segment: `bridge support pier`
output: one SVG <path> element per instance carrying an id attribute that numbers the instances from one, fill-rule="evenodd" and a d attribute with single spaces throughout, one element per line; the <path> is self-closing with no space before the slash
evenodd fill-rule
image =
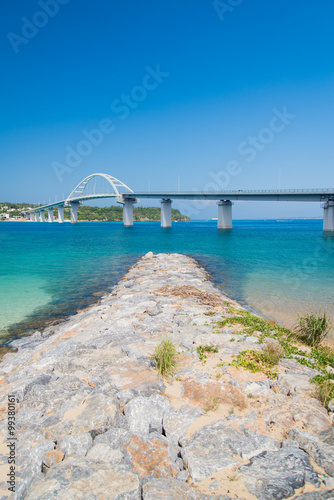
<path id="1" fill-rule="evenodd" d="M 30 215 L 30 220 L 32 221 L 36 221 L 36 217 L 35 212 L 31 212 Z"/>
<path id="2" fill-rule="evenodd" d="M 323 224 L 323 231 L 326 232 L 334 232 L 334 200 L 328 200 L 323 206 L 324 211 Z"/>
<path id="3" fill-rule="evenodd" d="M 45 222 L 45 212 L 46 211 L 42 210 L 40 212 L 40 222 Z"/>
<path id="4" fill-rule="evenodd" d="M 60 223 L 64 223 L 64 206 L 58 206 L 58 222 Z"/>
<path id="5" fill-rule="evenodd" d="M 71 222 L 72 224 L 76 224 L 78 221 L 77 211 L 79 204 L 78 202 L 71 202 L 70 205 L 71 218 Z"/>
<path id="6" fill-rule="evenodd" d="M 49 208 L 48 211 L 48 220 L 49 224 L 50 222 L 54 222 L 54 219 L 53 208 Z"/>
<path id="7" fill-rule="evenodd" d="M 233 225 L 232 224 L 232 205 L 233 203 L 229 200 L 220 200 L 218 203 L 218 219 L 217 228 L 220 229 L 232 229 Z"/>
<path id="8" fill-rule="evenodd" d="M 40 222 L 40 212 L 36 211 L 35 214 L 35 220 L 36 222 Z"/>
<path id="9" fill-rule="evenodd" d="M 171 208 L 172 200 L 167 198 L 163 198 L 161 201 L 161 227 L 163 228 L 167 228 L 172 226 L 172 213 Z"/>
<path id="10" fill-rule="evenodd" d="M 133 226 L 133 205 L 137 202 L 137 198 L 125 198 L 123 204 L 123 225 L 126 226 Z"/>

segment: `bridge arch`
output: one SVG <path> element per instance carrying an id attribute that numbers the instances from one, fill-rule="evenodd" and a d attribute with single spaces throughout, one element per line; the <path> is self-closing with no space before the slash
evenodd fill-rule
<path id="1" fill-rule="evenodd" d="M 84 179 L 75 187 L 66 200 L 67 203 L 73 200 L 79 199 L 85 196 L 85 190 L 89 182 L 94 178 L 100 177 L 105 179 L 110 185 L 113 191 L 115 196 L 119 196 L 124 193 L 119 192 L 118 188 L 122 188 L 126 190 L 127 193 L 134 193 L 131 189 L 122 182 L 116 178 L 108 174 L 100 173 L 95 173 L 88 176 Z"/>

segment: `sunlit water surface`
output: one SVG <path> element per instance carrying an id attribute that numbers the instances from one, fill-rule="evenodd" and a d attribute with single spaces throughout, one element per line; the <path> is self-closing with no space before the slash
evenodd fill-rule
<path id="1" fill-rule="evenodd" d="M 287 326 L 292 326 L 299 314 L 312 310 L 325 310 L 334 321 L 334 237 L 323 234 L 321 220 L 292 220 L 268 221 L 235 221 L 233 230 L 217 230 L 215 221 L 174 222 L 171 229 L 162 229 L 159 223 L 137 223 L 131 228 L 126 228 L 120 223 L 80 223 L 76 225 L 21 222 L 0 222 L 0 342 L 5 343 L 12 338 L 43 327 L 47 322 L 62 318 L 96 301 L 102 293 L 108 291 L 136 260 L 148 251 L 159 252 L 178 252 L 193 256 L 204 265 L 220 288 L 231 297 L 268 318 L 274 319 Z"/>

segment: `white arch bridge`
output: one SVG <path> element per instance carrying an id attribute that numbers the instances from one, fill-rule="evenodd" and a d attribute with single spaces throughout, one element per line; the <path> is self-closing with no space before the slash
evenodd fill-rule
<path id="1" fill-rule="evenodd" d="M 58 223 L 64 222 L 64 207 L 70 207 L 72 223 L 78 223 L 77 210 L 79 205 L 86 201 L 104 198 L 113 198 L 119 203 L 123 205 L 123 222 L 125 226 L 133 226 L 133 205 L 139 202 L 141 198 L 161 199 L 161 227 L 171 227 L 172 222 L 171 211 L 172 200 L 218 200 L 218 219 L 217 228 L 222 229 L 232 229 L 232 201 L 298 201 L 323 202 L 322 206 L 324 210 L 323 227 L 324 231 L 334 232 L 334 189 L 278 190 L 247 191 L 243 190 L 233 191 L 179 192 L 134 192 L 121 181 L 110 175 L 102 173 L 94 173 L 82 180 L 74 189 L 66 199 L 28 210 L 23 213 L 25 217 L 33 221 L 46 222 L 45 212 L 48 213 L 48 222 L 54 222 L 54 208 L 58 208 Z"/>

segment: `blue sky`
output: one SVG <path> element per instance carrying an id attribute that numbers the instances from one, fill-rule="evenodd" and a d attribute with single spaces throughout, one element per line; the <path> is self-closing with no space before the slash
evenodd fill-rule
<path id="1" fill-rule="evenodd" d="M 212 189 L 221 182 L 226 189 L 267 189 L 282 188 L 334 187 L 333 168 L 333 59 L 334 33 L 332 27 L 334 4 L 329 0 L 317 3 L 307 0 L 228 0 L 224 1 L 192 0 L 145 1 L 126 0 L 122 2 L 78 0 L 3 1 L 0 8 L 1 97 L 0 154 L 1 175 L 0 200 L 42 202 L 67 195 L 80 180 L 94 172 L 106 172 L 126 182 L 135 190 L 177 190 L 179 178 L 181 190 Z M 254 203 L 235 204 L 234 213 L 235 218 L 260 217 L 321 216 L 320 204 Z M 189 207 L 192 217 L 216 217 L 216 208 L 214 204 L 200 210 Z M 68 163 L 65 157 L 73 150 L 80 153 L 76 162 Z M 239 163 L 235 175 L 226 175 L 230 161 Z M 106 126 L 100 134 L 92 133 L 102 125 Z M 88 135 L 90 148 L 83 147 Z"/>

